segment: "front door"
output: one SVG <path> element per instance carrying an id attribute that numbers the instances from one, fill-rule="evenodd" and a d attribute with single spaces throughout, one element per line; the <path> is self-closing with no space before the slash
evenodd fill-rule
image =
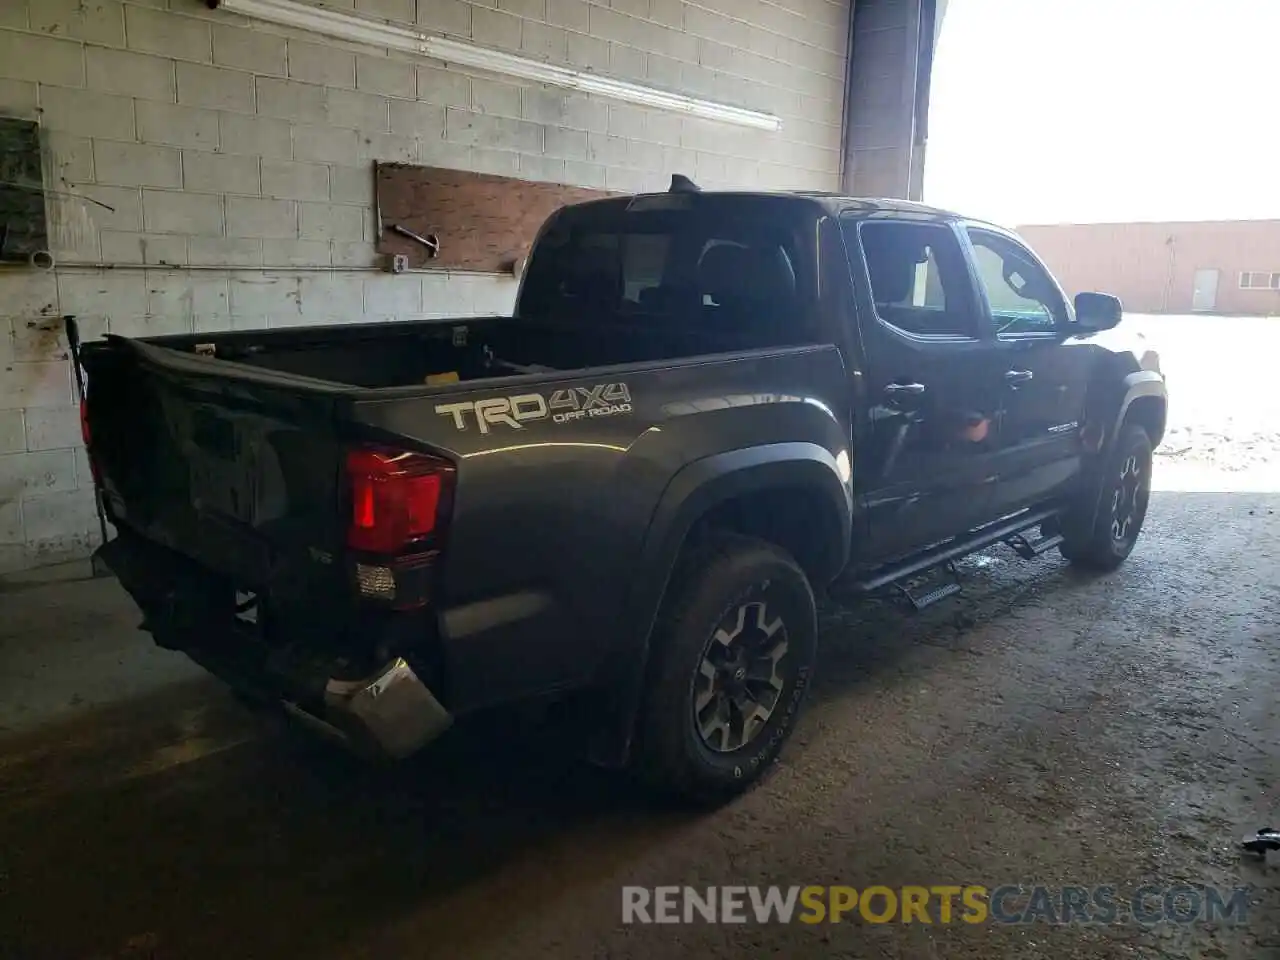
<path id="1" fill-rule="evenodd" d="M 1011 236 L 981 226 L 967 229 L 980 288 L 996 332 L 1003 385 L 999 437 L 999 481 L 993 493 L 1001 515 L 1054 497 L 1075 479 L 1082 465 L 1083 450 L 1080 437 L 1088 378 L 1087 349 L 1069 344 L 1069 317 L 1064 296 L 1046 268 L 1026 247 Z"/>
<path id="2" fill-rule="evenodd" d="M 864 492 L 869 535 L 858 556 L 863 563 L 882 562 L 948 538 L 990 518 L 993 464 L 997 450 L 997 415 L 1000 398 L 997 345 L 981 312 L 956 229 L 951 224 L 917 220 L 847 220 L 842 223 L 859 302 L 860 333 L 866 358 L 868 416 L 855 443 L 855 479 Z"/>
<path id="3" fill-rule="evenodd" d="M 1194 272 L 1192 298 L 1192 310 L 1196 312 L 1204 312 L 1213 311 L 1216 306 L 1216 298 L 1220 272 L 1216 269 L 1199 269 Z"/>

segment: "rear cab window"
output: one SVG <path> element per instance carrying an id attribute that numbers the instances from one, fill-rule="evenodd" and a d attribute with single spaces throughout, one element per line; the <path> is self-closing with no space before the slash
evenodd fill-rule
<path id="1" fill-rule="evenodd" d="M 816 269 L 810 266 L 816 253 L 800 224 L 813 221 L 797 214 L 794 204 L 780 204 L 770 198 L 688 195 L 653 195 L 622 203 L 608 202 L 564 209 L 547 224 L 534 247 L 517 306 L 518 318 L 597 326 L 611 324 L 731 337 L 748 336 L 752 343 L 785 344 L 809 342 L 817 329 Z"/>
<path id="2" fill-rule="evenodd" d="M 842 220 L 842 232 L 856 283 L 862 273 L 878 320 L 886 325 L 913 338 L 936 340 L 969 340 L 980 338 L 984 326 L 975 308 L 972 284 L 964 253 L 952 228 L 947 224 L 901 220 L 863 220 L 848 218 Z"/>

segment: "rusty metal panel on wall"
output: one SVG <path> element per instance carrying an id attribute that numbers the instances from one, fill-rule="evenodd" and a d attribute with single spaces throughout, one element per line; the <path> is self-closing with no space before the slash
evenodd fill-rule
<path id="1" fill-rule="evenodd" d="M 0 117 L 0 261 L 23 261 L 46 249 L 48 243 L 39 130 L 37 124 L 28 120 Z"/>
<path id="2" fill-rule="evenodd" d="M 613 195 L 605 191 L 441 168 L 394 163 L 378 163 L 375 170 L 380 231 L 377 251 L 388 256 L 405 255 L 410 267 L 506 273 L 526 256 L 539 227 L 554 210 L 566 205 Z"/>

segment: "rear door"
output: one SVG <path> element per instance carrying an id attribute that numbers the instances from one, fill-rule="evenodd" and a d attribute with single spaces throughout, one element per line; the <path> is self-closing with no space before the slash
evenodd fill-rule
<path id="1" fill-rule="evenodd" d="M 991 488 L 996 452 L 996 421 L 1001 394 L 998 349 L 976 295 L 957 229 L 950 222 L 926 219 L 847 219 L 841 222 L 858 304 L 860 333 L 866 358 L 866 393 L 869 407 L 854 456 L 856 480 L 865 492 L 869 534 L 863 561 L 879 562 L 950 537 L 991 518 Z"/>
<path id="2" fill-rule="evenodd" d="M 980 292 L 996 332 L 1003 385 L 999 422 L 1000 480 L 994 492 L 1001 515 L 1055 496 L 1077 475 L 1082 462 L 1081 429 L 1088 374 L 1086 351 L 1067 344 L 1070 333 L 1070 316 L 1062 290 L 1033 253 L 1013 237 L 987 226 L 969 225 L 966 230 Z"/>

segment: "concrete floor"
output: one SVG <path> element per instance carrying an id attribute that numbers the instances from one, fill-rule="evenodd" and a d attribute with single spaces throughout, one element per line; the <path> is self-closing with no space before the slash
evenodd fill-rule
<path id="1" fill-rule="evenodd" d="M 889 605 L 827 609 L 816 694 L 781 765 L 763 786 L 719 813 L 698 815 L 653 807 L 624 781 L 576 763 L 561 733 L 497 719 L 455 731 L 420 760 L 379 771 L 264 728 L 179 657 L 150 648 L 128 604 L 111 581 L 33 586 L 0 595 L 0 958 L 36 958 L 681 957 L 1280 958 L 1280 867 L 1242 858 L 1234 844 L 1244 832 L 1280 820 L 1280 584 L 1280 491 L 1212 492 L 1195 477 L 1155 497 L 1144 542 L 1120 573 L 1083 579 L 1055 558 L 1026 565 L 1000 549 L 966 565 L 966 594 L 912 617 Z M 880 926 L 620 926 L 622 884 L 986 884 L 1114 885 L 1124 892 L 1144 883 L 1253 886 L 1246 926 Z"/>

